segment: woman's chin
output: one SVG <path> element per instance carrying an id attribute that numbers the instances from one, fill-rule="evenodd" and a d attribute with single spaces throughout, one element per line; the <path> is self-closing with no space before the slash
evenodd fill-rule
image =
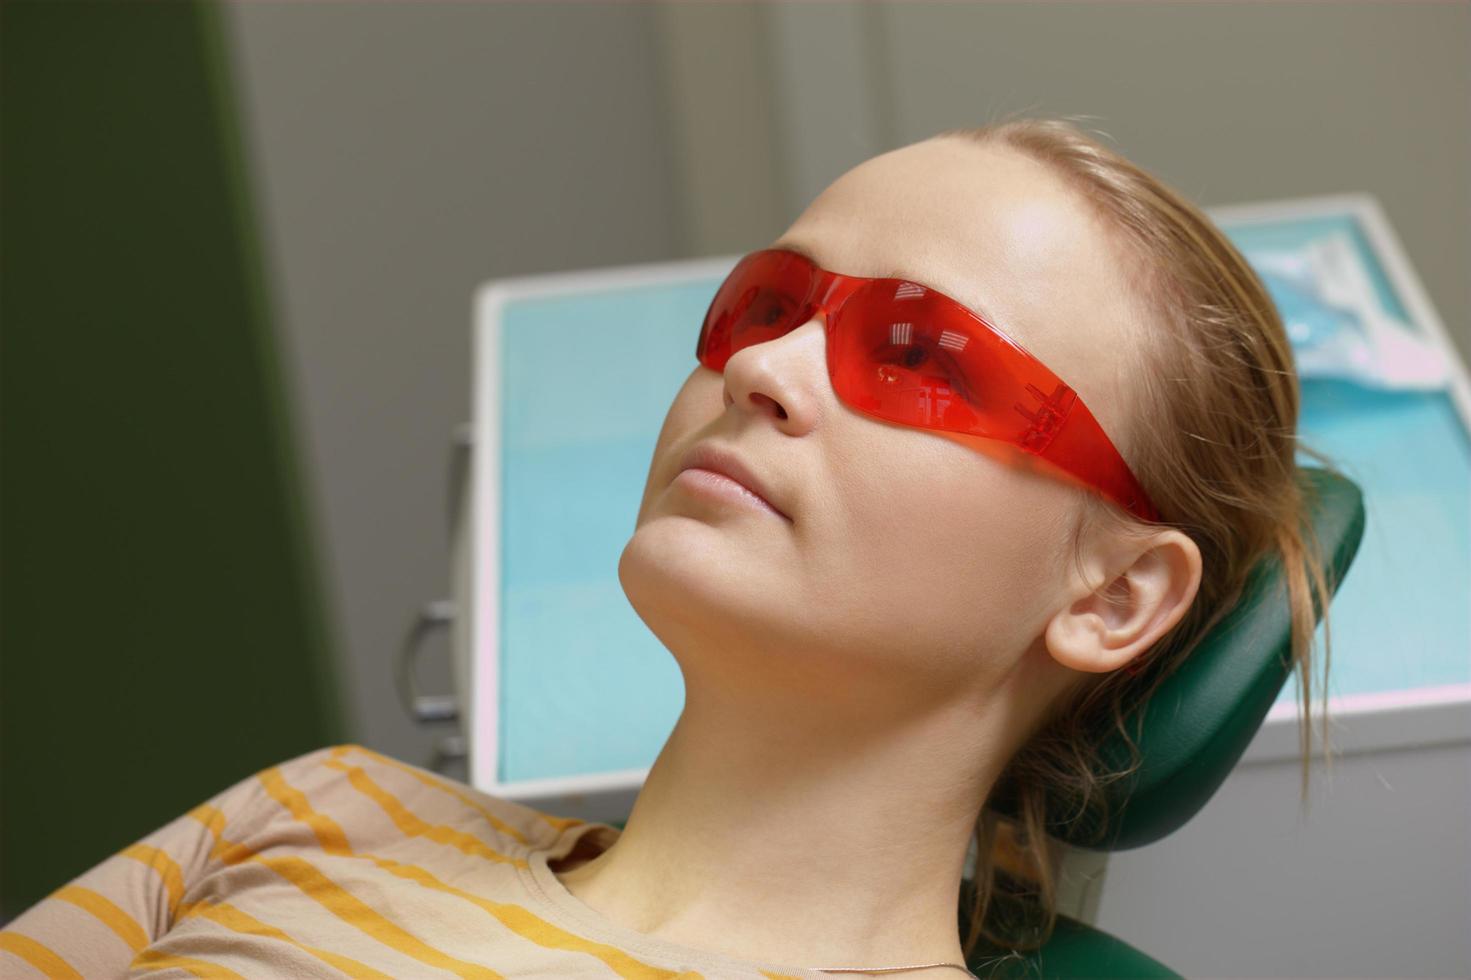
<path id="1" fill-rule="evenodd" d="M 687 519 L 655 519 L 638 529 L 623 548 L 617 566 L 618 580 L 631 606 L 651 630 L 669 645 L 665 633 L 679 630 L 684 623 L 703 632 L 718 630 L 722 635 L 759 634 L 797 614 L 789 607 L 796 592 L 795 583 L 784 583 L 772 572 L 771 563 L 737 553 L 725 535 L 702 532 Z"/>
<path id="2" fill-rule="evenodd" d="M 742 571 L 751 563 L 733 550 L 728 537 L 687 518 L 661 517 L 649 521 L 634 532 L 620 554 L 617 570 L 619 581 L 635 608 L 643 604 L 658 606 L 675 605 L 683 609 L 693 606 L 706 607 L 728 604 L 744 592 L 742 583 L 750 580 Z"/>

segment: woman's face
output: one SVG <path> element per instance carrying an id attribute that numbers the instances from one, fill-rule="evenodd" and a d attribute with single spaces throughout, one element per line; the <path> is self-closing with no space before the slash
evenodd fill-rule
<path id="1" fill-rule="evenodd" d="M 914 705 L 991 691 L 1007 682 L 1035 687 L 1063 680 L 1041 640 L 1049 618 L 1077 596 L 1069 539 L 1078 514 L 1077 488 L 1028 465 L 1028 455 L 983 439 L 900 426 L 860 413 L 839 401 L 829 380 L 821 315 L 782 337 L 738 351 L 720 374 L 697 364 L 675 397 L 656 444 L 634 532 L 619 561 L 619 578 L 635 610 L 675 655 L 690 682 L 692 672 L 725 685 L 762 685 L 808 696 L 846 690 L 859 701 Z M 1012 151 L 941 137 L 868 159 L 829 186 L 773 245 L 798 244 L 828 270 L 859 276 L 901 276 L 930 286 L 969 306 L 1031 351 L 1075 389 L 1116 442 L 1125 422 L 1125 366 L 1133 319 L 1116 252 L 1085 205 L 1040 165 Z M 676 480 L 684 454 L 696 443 L 712 443 L 738 456 L 768 489 L 768 497 L 787 516 L 730 502 Z"/>

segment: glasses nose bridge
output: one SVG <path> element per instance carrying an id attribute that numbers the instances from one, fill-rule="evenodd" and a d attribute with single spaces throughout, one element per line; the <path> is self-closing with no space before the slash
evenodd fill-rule
<path id="1" fill-rule="evenodd" d="M 840 307 L 852 293 L 870 280 L 824 271 L 814 290 L 813 314 L 823 313 L 825 324 L 830 323 L 832 312 Z"/>

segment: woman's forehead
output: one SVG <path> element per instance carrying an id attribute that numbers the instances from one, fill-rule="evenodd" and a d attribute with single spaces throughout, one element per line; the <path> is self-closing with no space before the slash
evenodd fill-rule
<path id="1" fill-rule="evenodd" d="M 1104 242 L 1085 205 L 1040 165 L 1011 151 L 942 138 L 904 147 L 867 160 L 830 183 L 778 241 L 801 246 L 831 270 L 852 275 L 905 277 L 924 282 L 981 311 L 1021 326 L 1043 301 L 1056 297 L 1064 284 L 1080 285 L 1080 275 L 1098 271 L 1094 253 Z"/>

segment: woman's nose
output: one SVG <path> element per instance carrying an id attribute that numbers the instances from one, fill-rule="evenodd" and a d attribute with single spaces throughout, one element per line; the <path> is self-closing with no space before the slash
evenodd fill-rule
<path id="1" fill-rule="evenodd" d="M 725 370 L 725 401 L 727 405 L 739 402 L 744 406 L 774 407 L 776 416 L 784 420 L 794 417 L 805 418 L 811 414 L 827 382 L 825 316 L 819 313 L 803 324 L 776 338 L 743 348 L 728 359 Z"/>
<path id="2" fill-rule="evenodd" d="M 789 362 L 809 361 L 815 367 L 825 371 L 826 327 L 826 315 L 820 311 L 805 322 L 772 339 L 749 345 L 731 356 L 731 360 L 748 352 L 752 352 L 747 358 L 769 363 L 773 367 L 787 372 L 797 365 Z"/>

